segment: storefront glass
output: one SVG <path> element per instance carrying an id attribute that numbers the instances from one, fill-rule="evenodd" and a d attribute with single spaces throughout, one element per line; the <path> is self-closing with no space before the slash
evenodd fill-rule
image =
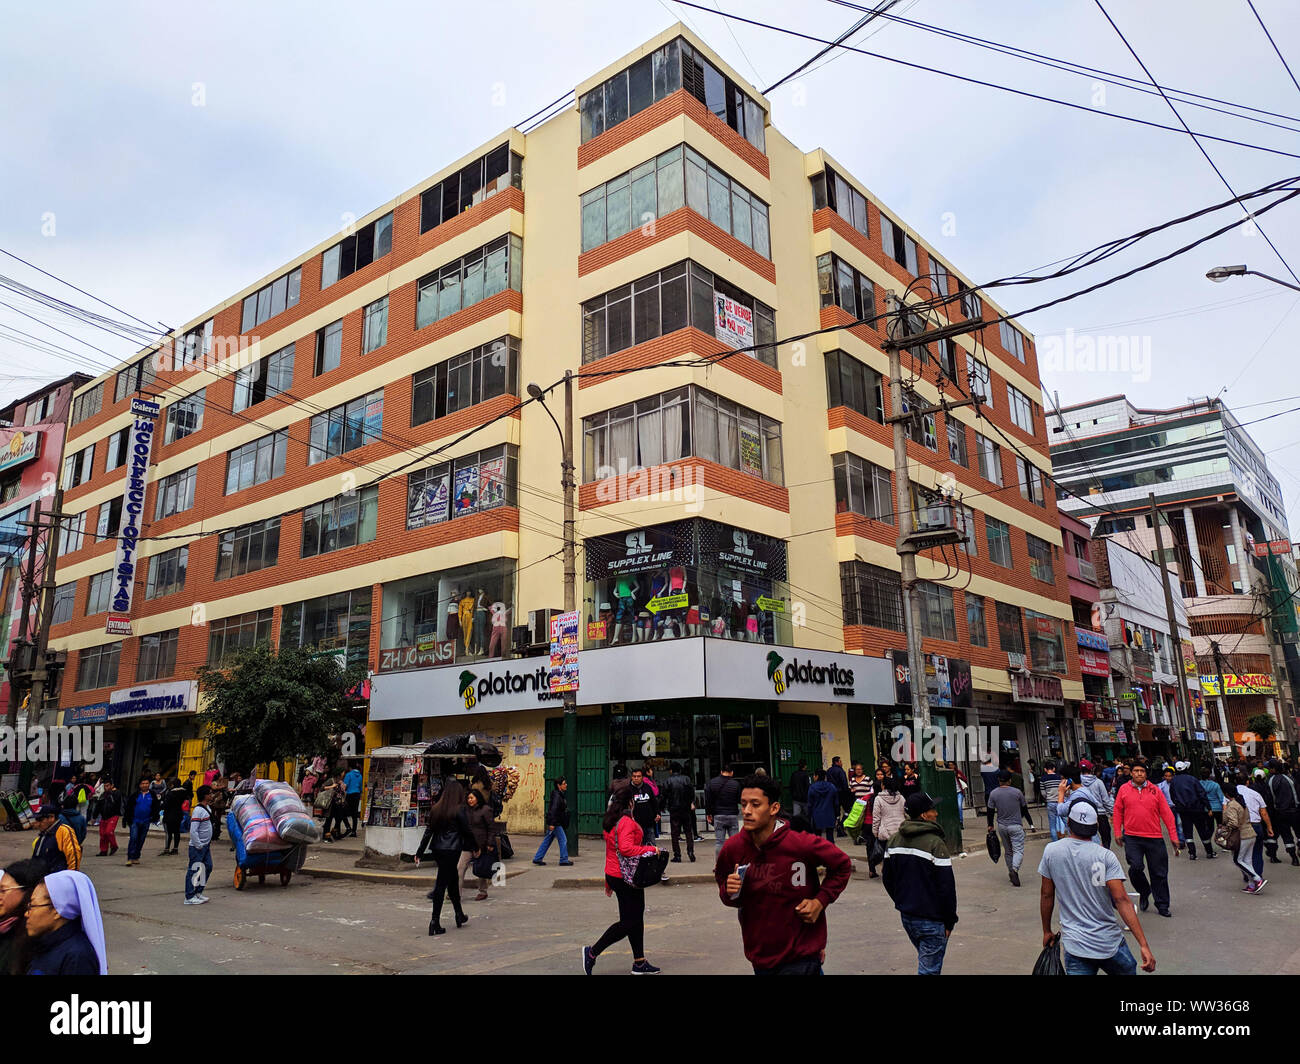
<path id="1" fill-rule="evenodd" d="M 675 713 L 666 713 L 663 706 L 652 703 L 627 703 L 624 713 L 611 715 L 609 729 L 610 765 L 623 764 L 630 769 L 652 767 L 659 782 L 666 778 L 671 763 L 678 762 L 699 790 L 727 764 L 731 764 L 738 779 L 761 767 L 769 772 L 773 771 L 770 717 L 766 714 L 722 712 L 692 713 L 688 709 Z M 713 704 L 701 704 L 699 708 L 720 708 Z"/>
<path id="2" fill-rule="evenodd" d="M 378 671 L 391 671 L 509 656 L 511 649 L 510 631 L 513 625 L 514 561 L 499 559 L 484 563 L 412 577 L 384 585 Z"/>
<path id="3" fill-rule="evenodd" d="M 1025 610 L 1026 627 L 1028 631 L 1030 660 L 1035 670 L 1065 675 L 1068 671 L 1065 653 L 1065 622 L 1059 618 L 1052 617 L 1030 610 Z"/>
<path id="4" fill-rule="evenodd" d="M 343 651 L 348 666 L 367 666 L 371 620 L 372 589 L 368 587 L 348 592 L 342 592 L 285 606 L 282 611 L 280 647 L 314 647 L 319 650 Z"/>

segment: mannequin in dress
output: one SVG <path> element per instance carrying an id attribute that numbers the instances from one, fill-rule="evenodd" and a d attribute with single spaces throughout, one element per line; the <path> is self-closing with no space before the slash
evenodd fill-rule
<path id="1" fill-rule="evenodd" d="M 466 655 L 474 654 L 474 615 L 475 599 L 471 590 L 467 587 L 464 591 L 458 605 L 461 634 Z"/>
<path id="2" fill-rule="evenodd" d="M 503 601 L 492 602 L 490 609 L 491 621 L 491 637 L 488 652 L 488 656 L 499 656 L 504 657 L 509 647 L 508 632 L 508 623 L 511 610 Z"/>
<path id="3" fill-rule="evenodd" d="M 459 592 L 455 589 L 451 589 L 448 601 L 445 631 L 445 639 L 452 643 L 454 648 L 460 634 L 458 607 Z"/>
<path id="4" fill-rule="evenodd" d="M 488 644 L 488 625 L 491 600 L 483 588 L 478 587 L 475 606 L 475 640 L 477 653 L 486 653 Z"/>

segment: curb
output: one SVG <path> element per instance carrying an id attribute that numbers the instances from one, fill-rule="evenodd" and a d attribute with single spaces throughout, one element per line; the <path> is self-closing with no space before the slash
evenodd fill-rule
<path id="1" fill-rule="evenodd" d="M 603 878 L 582 878 L 558 879 L 552 882 L 551 887 L 558 889 L 581 889 L 604 888 L 606 884 Z M 675 884 L 693 885 L 698 884 L 716 884 L 712 874 L 697 874 L 671 875 L 668 882 L 659 884 L 663 886 L 671 886 Z"/>
<path id="2" fill-rule="evenodd" d="M 432 886 L 436 879 L 436 874 L 414 874 L 390 873 L 360 870 L 317 868 L 304 867 L 295 873 L 316 878 L 358 882 L 381 883 L 391 885 L 403 885 Z M 520 869 L 516 871 L 506 870 L 507 880 L 522 875 L 528 870 Z"/>

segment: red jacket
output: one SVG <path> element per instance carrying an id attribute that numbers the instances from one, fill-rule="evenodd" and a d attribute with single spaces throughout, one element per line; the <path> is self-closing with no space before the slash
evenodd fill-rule
<path id="1" fill-rule="evenodd" d="M 1138 837 L 1162 838 L 1161 821 L 1163 821 L 1170 839 L 1176 841 L 1178 837 L 1173 815 L 1165 798 L 1158 785 L 1148 781 L 1140 790 L 1130 781 L 1120 787 L 1114 802 L 1113 823 L 1116 836 L 1132 835 Z"/>
<path id="2" fill-rule="evenodd" d="M 606 848 L 605 875 L 619 879 L 623 878 L 618 859 L 619 854 L 625 857 L 644 856 L 657 854 L 657 847 L 644 845 L 643 829 L 628 814 L 618 821 L 613 832 L 603 832 Z"/>
<path id="3" fill-rule="evenodd" d="M 723 905 L 738 908 L 745 957 L 755 968 L 768 969 L 790 961 L 819 956 L 827 943 L 827 922 L 824 914 L 813 924 L 806 923 L 794 908 L 802 900 L 816 898 L 825 908 L 838 897 L 849 881 L 853 862 L 839 847 L 817 836 L 792 830 L 781 820 L 763 847 L 754 846 L 750 831 L 743 830 L 726 841 L 719 852 L 714 872 Z M 727 892 L 726 879 L 740 865 L 748 865 L 739 899 L 731 899 Z M 827 868 L 826 882 L 819 882 L 817 867 Z"/>

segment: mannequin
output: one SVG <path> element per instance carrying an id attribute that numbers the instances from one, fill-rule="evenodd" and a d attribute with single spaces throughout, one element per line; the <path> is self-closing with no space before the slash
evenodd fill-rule
<path id="1" fill-rule="evenodd" d="M 488 651 L 488 656 L 499 656 L 504 657 L 509 646 L 508 633 L 508 622 L 511 609 L 503 601 L 496 601 L 491 604 L 490 610 L 491 616 L 491 636 Z"/>
<path id="2" fill-rule="evenodd" d="M 617 600 L 617 611 L 615 616 L 614 635 L 611 644 L 619 642 L 623 635 L 624 623 L 628 626 L 626 642 L 635 642 L 636 626 L 636 596 L 640 588 L 639 581 L 626 577 L 620 577 L 616 580 L 614 593 Z"/>
<path id="3" fill-rule="evenodd" d="M 759 620 L 759 612 L 756 603 L 750 602 L 748 609 L 748 614 L 746 618 L 746 634 L 749 642 L 758 642 Z"/>
<path id="4" fill-rule="evenodd" d="M 699 634 L 701 621 L 698 589 L 694 583 L 686 584 L 686 592 L 688 596 L 688 607 L 685 614 L 686 635 L 695 636 Z"/>
<path id="5" fill-rule="evenodd" d="M 448 600 L 445 633 L 446 640 L 452 643 L 454 647 L 460 635 L 460 629 L 458 613 L 458 604 L 459 594 L 456 589 L 452 589 Z"/>
<path id="6" fill-rule="evenodd" d="M 474 639 L 474 610 L 475 600 L 471 590 L 467 587 L 464 591 L 458 604 L 459 610 L 459 621 L 465 653 L 469 655 L 473 653 Z"/>
<path id="7" fill-rule="evenodd" d="M 481 654 L 486 652 L 489 640 L 488 635 L 488 625 L 490 606 L 490 599 L 483 588 L 478 587 L 475 606 L 475 640 L 477 652 Z"/>
<path id="8" fill-rule="evenodd" d="M 665 610 L 650 614 L 650 625 L 644 636 L 645 640 L 662 638 L 663 630 L 667 620 Z M 662 571 L 652 577 L 649 599 L 653 600 L 663 595 L 667 586 L 667 578 Z"/>

